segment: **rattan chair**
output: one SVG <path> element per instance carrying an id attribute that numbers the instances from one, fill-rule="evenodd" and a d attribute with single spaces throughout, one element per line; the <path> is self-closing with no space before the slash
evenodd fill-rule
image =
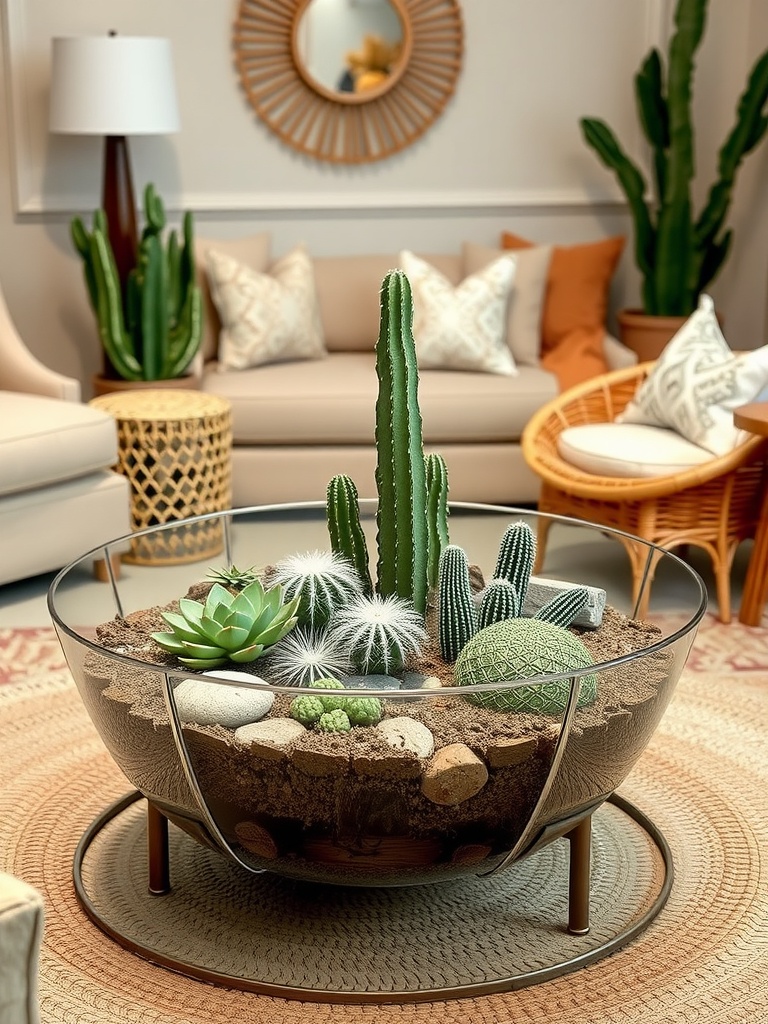
<path id="1" fill-rule="evenodd" d="M 539 511 L 569 516 L 620 529 L 668 550 L 690 544 L 704 549 L 711 558 L 715 578 L 720 621 L 727 623 L 731 620 L 730 571 L 739 542 L 755 535 L 768 461 L 768 441 L 753 435 L 728 454 L 679 473 L 651 478 L 606 477 L 581 471 L 558 456 L 557 438 L 568 426 L 613 421 L 628 403 L 654 363 L 646 363 L 611 372 L 568 390 L 539 410 L 529 422 L 522 437 L 522 450 L 527 463 L 542 478 Z M 649 559 L 647 549 L 627 539 L 622 540 L 630 559 L 637 616 L 647 615 L 648 597 L 658 555 Z M 537 571 L 542 568 L 550 522 L 542 519 L 538 528 Z M 648 585 L 643 587 L 644 574 L 648 575 Z"/>

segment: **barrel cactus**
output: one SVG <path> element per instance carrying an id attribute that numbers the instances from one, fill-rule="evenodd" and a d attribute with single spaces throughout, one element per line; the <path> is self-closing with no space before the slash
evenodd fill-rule
<path id="1" fill-rule="evenodd" d="M 279 561 L 270 575 L 270 584 L 282 586 L 287 597 L 299 596 L 298 621 L 300 626 L 319 628 L 327 624 L 334 612 L 363 592 L 363 583 L 351 562 L 336 553 L 316 550 L 287 556 Z"/>
<path id="2" fill-rule="evenodd" d="M 334 617 L 331 627 L 331 631 L 335 641 L 348 647 L 353 664 L 362 674 L 391 674 L 401 671 L 408 656 L 418 654 L 427 637 L 423 619 L 409 602 L 393 595 L 386 597 L 375 595 L 358 597 L 340 610 Z"/>
<path id="3" fill-rule="evenodd" d="M 495 623 L 479 631 L 463 649 L 455 665 L 454 678 L 457 687 L 489 683 L 512 682 L 541 675 L 574 672 L 588 667 L 594 663 L 586 647 L 567 629 L 539 619 L 517 618 Z M 561 715 L 565 709 L 570 695 L 570 682 L 566 679 L 466 694 L 466 700 L 491 710 Z M 594 702 L 597 690 L 597 679 L 593 673 L 582 677 L 578 705 L 582 706 Z"/>
<path id="4" fill-rule="evenodd" d="M 184 597 L 179 603 L 179 612 L 163 612 L 162 617 L 170 627 L 170 631 L 151 633 L 152 639 L 164 650 L 175 655 L 182 664 L 192 668 L 210 669 L 222 666 L 228 662 L 247 663 L 258 659 L 267 648 L 281 640 L 295 626 L 299 597 L 285 603 L 282 588 L 276 587 L 266 591 L 257 579 L 236 596 L 215 582 L 203 603 Z"/>

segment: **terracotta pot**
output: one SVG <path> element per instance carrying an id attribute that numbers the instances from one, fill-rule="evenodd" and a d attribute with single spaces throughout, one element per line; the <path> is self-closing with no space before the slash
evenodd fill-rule
<path id="1" fill-rule="evenodd" d="M 688 316 L 669 316 L 649 315 L 638 309 L 624 309 L 617 313 L 620 341 L 628 348 L 636 353 L 640 362 L 650 361 L 657 359 L 666 345 L 687 320 Z M 721 328 L 723 324 L 723 315 L 716 310 L 716 315 Z"/>
<path id="2" fill-rule="evenodd" d="M 93 397 L 125 391 L 152 389 L 185 389 L 196 390 L 199 383 L 195 375 L 189 374 L 175 378 L 152 381 L 131 381 L 123 379 L 114 379 L 105 377 L 100 374 L 94 374 L 92 378 Z"/>
<path id="3" fill-rule="evenodd" d="M 673 336 L 685 322 L 688 317 L 682 316 L 658 316 L 646 314 L 638 309 L 624 309 L 617 314 L 620 341 L 637 355 L 640 362 L 655 360 Z"/>

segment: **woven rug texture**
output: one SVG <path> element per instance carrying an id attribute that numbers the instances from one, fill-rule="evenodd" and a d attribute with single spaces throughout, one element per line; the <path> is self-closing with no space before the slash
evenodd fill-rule
<path id="1" fill-rule="evenodd" d="M 603 961 L 572 974 L 519 991 L 443 1002 L 376 1006 L 296 1002 L 210 986 L 148 964 L 110 941 L 86 918 L 76 901 L 71 876 L 73 854 L 81 834 L 99 811 L 130 788 L 104 748 L 81 703 L 51 629 L 0 630 L 0 867 L 39 888 L 46 901 L 46 926 L 40 963 L 41 1024 L 106 1024 L 127 1021 L 149 1024 L 217 1024 L 325 1024 L 331 1022 L 510 1024 L 659 1024 L 768 1022 L 768 645 L 766 632 L 735 623 L 725 626 L 707 615 L 671 705 L 649 747 L 620 791 L 656 822 L 672 846 L 676 879 L 669 902 L 651 926 L 630 945 Z M 328 955 L 336 960 L 356 956 L 342 941 Z"/>

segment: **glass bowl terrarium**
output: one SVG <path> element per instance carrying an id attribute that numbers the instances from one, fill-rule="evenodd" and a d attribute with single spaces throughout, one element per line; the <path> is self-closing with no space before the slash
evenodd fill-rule
<path id="1" fill-rule="evenodd" d="M 558 520 L 567 542 L 554 547 L 552 569 L 529 579 L 536 527 L 545 516 L 517 510 L 467 504 L 450 509 L 451 544 L 444 549 L 438 586 L 428 592 L 422 620 L 400 598 L 389 601 L 346 583 L 350 603 L 309 618 L 302 602 L 312 593 L 320 601 L 333 557 L 320 547 L 326 530 L 323 503 L 219 512 L 226 544 L 222 565 L 127 567 L 110 592 L 87 576 L 87 556 L 63 571 L 50 590 L 50 612 L 85 706 L 116 763 L 153 808 L 198 839 L 250 867 L 315 881 L 360 885 L 404 885 L 498 871 L 585 820 L 620 785 L 642 752 L 672 696 L 706 603 L 697 574 L 674 556 L 637 540 L 657 564 L 658 598 L 645 621 L 633 619 L 628 588 L 610 592 L 605 557 L 611 531 L 570 520 Z M 200 607 L 237 609 L 238 594 L 247 594 L 253 577 L 227 568 L 259 562 L 259 593 L 281 593 L 282 605 L 297 622 L 253 661 L 210 659 L 212 667 L 184 665 L 168 647 L 169 622 L 182 631 L 180 605 L 193 621 Z M 360 502 L 362 537 L 374 536 L 376 502 Z M 188 661 L 198 661 L 199 645 L 191 639 Z M 220 589 L 228 595 L 225 604 L 211 605 Z M 311 550 L 296 555 L 296 536 Z M 391 648 L 377 647 L 377 635 L 391 640 Z M 659 612 L 666 597 L 676 612 Z M 439 616 L 456 599 L 445 622 Z"/>

